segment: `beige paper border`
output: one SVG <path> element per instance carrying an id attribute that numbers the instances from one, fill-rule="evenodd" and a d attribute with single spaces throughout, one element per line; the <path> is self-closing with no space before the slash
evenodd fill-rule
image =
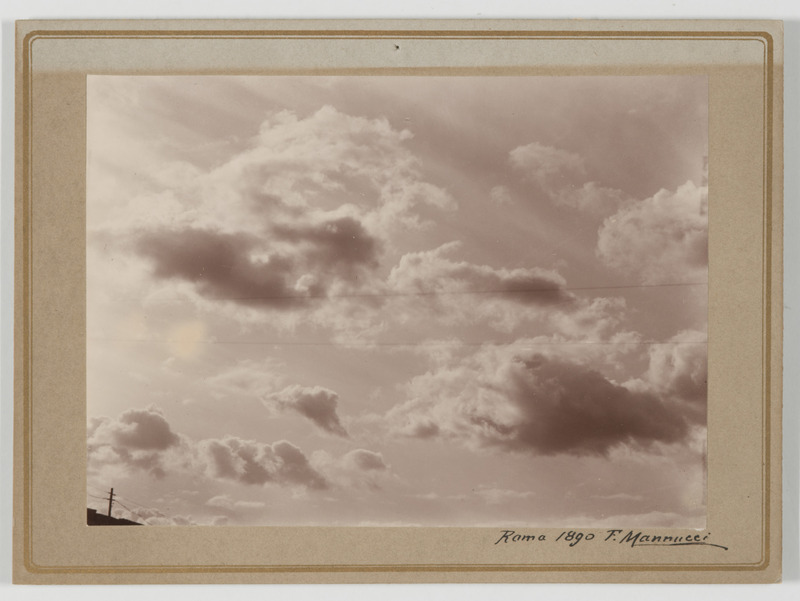
<path id="1" fill-rule="evenodd" d="M 678 22 L 384 21 L 316 22 L 186 21 L 74 22 L 18 22 L 15 327 L 15 492 L 14 575 L 17 582 L 143 582 L 704 581 L 774 581 L 780 576 L 781 208 L 782 39 L 779 22 Z M 645 557 L 609 547 L 582 550 L 494 548 L 498 530 L 478 528 L 86 528 L 85 523 L 85 361 L 85 196 L 85 75 L 91 73 L 186 73 L 190 72 L 408 74 L 604 74 L 679 73 L 708 75 L 710 104 L 709 531 L 731 550 L 723 555 L 711 549 L 655 549 Z"/>

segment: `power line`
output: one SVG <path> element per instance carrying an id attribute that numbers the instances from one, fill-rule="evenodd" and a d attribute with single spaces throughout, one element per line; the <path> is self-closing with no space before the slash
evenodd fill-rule
<path id="1" fill-rule="evenodd" d="M 375 347 L 419 347 L 453 345 L 466 346 L 507 346 L 514 345 L 519 348 L 543 346 L 570 346 L 593 345 L 617 346 L 632 345 L 646 345 L 651 346 L 668 345 L 707 344 L 708 340 L 696 341 L 551 341 L 533 342 L 521 344 L 514 341 L 507 342 L 501 341 L 453 341 L 389 342 L 367 341 L 313 341 L 233 340 L 207 339 L 198 342 L 206 344 L 277 346 L 334 346 L 339 348 L 348 346 Z M 87 337 L 87 340 L 114 342 L 156 342 L 173 343 L 182 342 L 183 339 L 132 338 Z"/>
<path id="2" fill-rule="evenodd" d="M 145 505 L 134 500 L 127 496 L 117 494 L 117 496 L 122 498 L 145 509 L 151 509 L 153 508 L 146 505 Z"/>
<path id="3" fill-rule="evenodd" d="M 132 510 L 124 504 L 117 500 L 116 503 L 126 509 L 132 514 L 134 513 L 134 510 Z"/>
<path id="4" fill-rule="evenodd" d="M 631 284 L 599 286 L 565 287 L 551 286 L 534 288 L 473 290 L 451 291 L 378 292 L 371 293 L 329 294 L 321 293 L 313 294 L 281 295 L 266 295 L 227 297 L 220 296 L 212 297 L 203 297 L 208 300 L 219 301 L 294 300 L 309 300 L 373 298 L 408 297 L 425 297 L 470 295 L 513 294 L 523 294 L 546 293 L 570 291 L 637 289 L 671 287 L 686 287 L 707 286 L 709 282 L 677 282 L 673 283 Z M 166 300 L 177 300 L 179 297 L 174 297 Z"/>

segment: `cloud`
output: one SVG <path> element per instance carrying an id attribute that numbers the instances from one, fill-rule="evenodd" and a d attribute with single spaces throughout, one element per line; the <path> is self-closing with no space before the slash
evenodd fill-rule
<path id="1" fill-rule="evenodd" d="M 117 420 L 106 417 L 94 418 L 89 421 L 87 447 L 90 469 L 103 465 L 146 471 L 156 478 L 161 478 L 165 475 L 164 460 L 165 453 L 182 444 L 181 437 L 173 431 L 160 410 L 152 405 L 142 410 L 130 410 L 122 413 Z"/>
<path id="2" fill-rule="evenodd" d="M 533 183 L 555 203 L 561 205 L 598 214 L 613 211 L 629 200 L 628 195 L 617 189 L 605 187 L 593 181 L 586 181 L 587 171 L 585 161 L 579 154 L 536 142 L 513 149 L 509 154 L 509 160 L 513 167 L 523 172 L 525 179 Z"/>
<path id="3" fill-rule="evenodd" d="M 303 302 L 301 295 L 293 289 L 290 280 L 294 262 L 291 258 L 277 254 L 268 255 L 265 259 L 255 259 L 251 254 L 257 242 L 253 237 L 242 234 L 228 234 L 217 231 L 188 228 L 175 231 L 165 229 L 141 233 L 136 242 L 136 251 L 151 260 L 154 266 L 153 275 L 160 279 L 177 279 L 193 283 L 200 294 L 215 300 L 227 300 L 244 305 L 277 308 L 289 308 Z"/>
<path id="4" fill-rule="evenodd" d="M 490 505 L 498 505 L 507 503 L 514 500 L 527 500 L 536 497 L 536 493 L 532 491 L 520 491 L 507 489 L 479 487 L 472 491 Z"/>
<path id="5" fill-rule="evenodd" d="M 666 393 L 674 395 L 683 400 L 694 402 L 704 402 L 707 394 L 707 354 L 706 335 L 700 331 L 684 330 L 671 338 L 668 343 L 651 347 L 650 352 L 650 363 L 646 379 L 658 389 Z"/>
<path id="6" fill-rule="evenodd" d="M 708 212 L 707 189 L 689 181 L 674 191 L 662 190 L 650 198 L 621 208 L 615 215 L 606 219 L 598 232 L 597 255 L 608 265 L 623 273 L 637 277 L 645 284 L 669 282 L 703 282 L 707 281 L 708 261 Z"/>
<path id="7" fill-rule="evenodd" d="M 378 267 L 379 241 L 368 233 L 361 222 L 352 217 L 341 217 L 316 224 L 275 225 L 271 230 L 280 240 L 292 243 L 298 246 L 308 246 L 308 262 L 313 266 L 318 266 L 326 270 L 334 270 L 344 279 L 352 280 L 357 277 L 359 267 Z"/>
<path id="8" fill-rule="evenodd" d="M 570 362 L 554 360 L 535 354 L 508 366 L 508 373 L 511 378 L 510 399 L 520 418 L 511 424 L 513 429 L 506 435 L 503 422 L 498 422 L 496 433 L 492 430 L 494 423 L 492 414 L 472 416 L 483 427 L 489 426 L 487 442 L 513 449 L 528 449 L 543 454 L 604 454 L 613 446 L 624 443 L 646 446 L 655 441 L 672 442 L 680 440 L 689 431 L 684 416 L 670 408 L 663 400 L 651 394 L 633 392 L 608 380 L 598 372 Z"/>
<path id="9" fill-rule="evenodd" d="M 630 196 L 621 190 L 602 186 L 596 182 L 586 182 L 581 185 L 575 185 L 552 191 L 551 195 L 558 204 L 583 211 L 598 214 L 607 214 L 630 202 Z"/>
<path id="10" fill-rule="evenodd" d="M 232 397 L 256 398 L 275 390 L 282 385 L 284 377 L 281 372 L 282 366 L 280 362 L 271 358 L 260 361 L 248 359 L 241 360 L 227 370 L 205 378 L 204 384 L 213 396 L 219 399 L 226 399 Z"/>
<path id="11" fill-rule="evenodd" d="M 258 237 L 242 233 L 232 234 L 214 230 L 189 228 L 177 230 L 164 229 L 139 233 L 135 243 L 136 252 L 152 261 L 154 277 L 166 280 L 173 279 L 192 283 L 200 295 L 212 300 L 226 301 L 245 306 L 274 309 L 290 309 L 306 305 L 309 298 L 323 296 L 329 285 L 337 280 L 354 281 L 364 267 L 377 268 L 377 241 L 367 234 L 360 222 L 350 218 L 342 218 L 315 224 L 274 226 L 271 236 Z M 274 240 L 283 242 L 284 251 L 275 250 Z"/>
<path id="12" fill-rule="evenodd" d="M 691 528 L 702 529 L 706 527 L 705 512 L 698 512 L 695 508 L 694 512 L 686 511 L 681 513 L 658 511 L 652 511 L 644 513 L 619 514 L 601 518 L 596 516 L 578 515 L 565 517 L 561 516 L 557 519 L 558 524 L 568 523 L 580 527 L 611 529 L 623 528 L 622 537 L 624 537 L 630 528 Z M 552 520 L 552 527 L 557 527 L 556 520 Z"/>
<path id="13" fill-rule="evenodd" d="M 220 164 L 188 178 L 182 176 L 172 183 L 159 179 L 160 188 L 122 195 L 94 225 L 88 239 L 93 252 L 102 251 L 102 267 L 114 260 L 115 268 L 127 271 L 123 281 L 136 280 L 134 288 L 145 291 L 148 302 L 183 304 L 189 301 L 205 312 L 222 315 L 247 324 L 268 322 L 282 329 L 294 329 L 301 321 L 335 331 L 372 331 L 377 321 L 375 313 L 385 286 L 380 264 L 387 251 L 398 252 L 393 246 L 398 232 L 430 226 L 433 211 L 453 210 L 456 204 L 445 190 L 423 179 L 421 161 L 409 149 L 410 131 L 394 128 L 386 118 L 371 119 L 349 115 L 327 106 L 305 117 L 286 110 L 268 115 L 248 145 Z"/>
<path id="14" fill-rule="evenodd" d="M 509 153 L 510 162 L 514 167 L 525 171 L 526 178 L 536 183 L 546 190 L 561 188 L 569 185 L 576 180 L 586 178 L 586 167 L 583 158 L 575 153 L 534 142 L 527 145 L 517 147 Z"/>
<path id="15" fill-rule="evenodd" d="M 125 508 L 120 505 L 114 505 L 113 516 L 117 518 L 126 519 L 150 526 L 193 526 L 198 524 L 194 517 L 187 515 L 175 514 L 177 515 L 168 515 L 155 508 L 151 508 L 139 507 L 132 509 Z M 101 511 L 106 510 L 103 507 Z"/>
<path id="16" fill-rule="evenodd" d="M 324 451 L 317 451 L 312 458 L 312 463 L 321 471 L 325 472 L 338 488 L 350 491 L 367 491 L 374 492 L 382 489 L 396 478 L 381 453 L 361 448 L 352 450 L 337 458 Z"/>
<path id="17" fill-rule="evenodd" d="M 443 294 L 474 293 L 497 298 L 521 305 L 551 306 L 571 302 L 574 297 L 564 289 L 565 281 L 557 272 L 536 268 L 499 268 L 448 259 L 447 254 L 459 248 L 460 242 L 450 242 L 432 250 L 405 254 L 390 273 L 389 282 L 392 289 L 401 293 L 420 294 Z"/>
<path id="18" fill-rule="evenodd" d="M 271 445 L 229 436 L 222 439 L 209 439 L 201 441 L 197 445 L 201 461 L 205 463 L 207 476 L 234 481 L 242 484 L 257 485 L 272 483 L 280 485 L 299 486 L 311 489 L 320 490 L 328 488 L 328 484 L 324 477 L 311 467 L 306 457 L 301 450 L 287 441 L 279 441 Z"/>
<path id="19" fill-rule="evenodd" d="M 298 385 L 291 385 L 278 392 L 264 397 L 263 402 L 268 409 L 281 412 L 286 411 L 293 411 L 305 417 L 321 430 L 327 433 L 346 438 L 349 436 L 342 424 L 336 411 L 339 397 L 336 392 L 319 386 L 311 387 L 302 387 Z"/>
<path id="20" fill-rule="evenodd" d="M 345 454 L 342 460 L 343 464 L 358 470 L 367 471 L 382 471 L 389 468 L 384 461 L 383 456 L 379 453 L 363 449 L 356 449 Z"/>
<path id="21" fill-rule="evenodd" d="M 652 345 L 649 350 L 649 364 L 648 369 L 641 379 L 633 380 L 627 384 L 632 388 L 643 390 L 653 390 L 663 397 L 682 404 L 695 422 L 705 424 L 706 420 L 707 384 L 708 379 L 707 360 L 707 337 L 705 333 L 692 330 L 684 330 L 672 337 L 664 344 Z"/>
<path id="22" fill-rule="evenodd" d="M 490 199 L 493 204 L 500 206 L 510 205 L 513 201 L 510 191 L 506 186 L 499 185 L 493 187 L 490 192 Z"/>
<path id="23" fill-rule="evenodd" d="M 510 332 L 533 323 L 544 332 L 559 333 L 575 339 L 603 339 L 624 321 L 627 312 L 625 300 L 620 297 L 605 297 L 583 298 L 570 291 L 564 278 L 556 271 L 533 267 L 499 268 L 452 259 L 449 255 L 460 249 L 460 242 L 450 242 L 435 249 L 405 254 L 390 273 L 387 283 L 394 296 L 390 304 L 392 317 L 398 323 L 413 323 L 423 313 L 436 317 L 439 325 L 459 325 L 483 323 L 499 331 Z"/>
<path id="24" fill-rule="evenodd" d="M 143 410 L 128 410 L 121 415 L 117 423 L 109 426 L 110 433 L 115 443 L 123 446 L 127 446 L 135 449 L 152 450 L 163 450 L 178 443 L 180 438 L 171 430 L 170 426 L 159 409 L 152 405 Z"/>
<path id="25" fill-rule="evenodd" d="M 467 360 L 414 378 L 408 387 L 409 401 L 389 411 L 387 418 L 391 430 L 400 435 L 420 438 L 452 440 L 477 449 L 484 448 L 547 455 L 589 455 L 606 456 L 610 450 L 621 445 L 646 449 L 657 443 L 675 443 L 685 439 L 693 426 L 703 423 L 698 414 L 679 400 L 650 387 L 619 385 L 585 364 L 518 347 L 513 350 L 485 349 Z"/>
<path id="26" fill-rule="evenodd" d="M 236 501 L 228 495 L 218 495 L 207 500 L 205 504 L 210 507 L 214 507 L 228 510 L 249 509 L 262 509 L 266 507 L 265 502 L 253 501 Z"/>
<path id="27" fill-rule="evenodd" d="M 311 466 L 304 453 L 296 446 L 285 440 L 271 444 L 243 439 L 233 436 L 195 441 L 174 432 L 158 408 L 151 406 L 143 410 L 128 410 L 116 419 L 105 417 L 91 418 L 88 427 L 88 442 L 89 472 L 95 474 L 105 469 L 114 469 L 121 478 L 139 471 L 144 471 L 157 478 L 163 478 L 168 472 L 201 475 L 214 479 L 230 480 L 247 485 L 263 485 L 268 484 L 321 490 L 329 487 L 326 479 Z"/>
<path id="28" fill-rule="evenodd" d="M 331 210 L 350 203 L 357 194 L 359 206 L 368 207 L 362 214 L 373 231 L 386 231 L 401 226 L 420 226 L 420 216 L 414 212 L 418 207 L 426 205 L 444 209 L 451 209 L 454 203 L 447 192 L 423 180 L 420 175 L 420 161 L 405 145 L 414 135 L 406 129 L 395 129 L 386 118 L 372 119 L 344 114 L 330 106 L 325 106 L 302 120 L 292 111 L 282 111 L 269 117 L 262 125 L 254 148 L 231 161 L 227 170 L 247 178 L 249 188 L 268 192 L 288 206 Z"/>

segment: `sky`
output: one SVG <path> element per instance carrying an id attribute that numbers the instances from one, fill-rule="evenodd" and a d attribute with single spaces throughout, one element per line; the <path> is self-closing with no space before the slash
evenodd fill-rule
<path id="1" fill-rule="evenodd" d="M 104 511 L 111 486 L 118 496 L 113 515 L 153 525 L 624 526 L 704 527 L 705 521 L 707 274 L 707 80 L 694 76 L 562 77 L 89 76 L 87 85 L 87 504 Z"/>

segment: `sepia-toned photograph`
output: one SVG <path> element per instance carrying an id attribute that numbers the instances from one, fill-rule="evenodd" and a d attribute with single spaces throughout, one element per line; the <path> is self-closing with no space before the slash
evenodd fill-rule
<path id="1" fill-rule="evenodd" d="M 86 80 L 86 311 L 87 515 L 91 525 L 704 528 L 706 524 L 708 265 L 708 79 L 697 75 L 441 76 L 165 76 L 89 75 Z"/>

